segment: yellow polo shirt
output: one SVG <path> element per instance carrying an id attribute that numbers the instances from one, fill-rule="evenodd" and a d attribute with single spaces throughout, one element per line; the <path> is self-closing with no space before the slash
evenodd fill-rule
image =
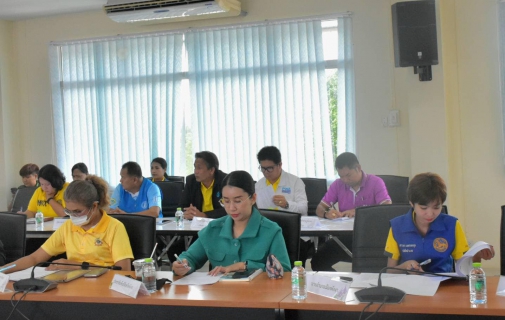
<path id="1" fill-rule="evenodd" d="M 281 176 L 279 176 L 279 178 L 272 184 L 270 182 L 267 178 L 266 180 L 266 184 L 267 186 L 272 185 L 272 189 L 273 187 L 274 192 L 276 192 L 281 179 Z"/>
<path id="2" fill-rule="evenodd" d="M 205 184 L 201 183 L 201 190 L 203 197 L 202 213 L 203 212 L 205 212 L 214 210 L 212 199 L 213 188 L 215 180 L 213 180 L 211 184 L 208 188 L 203 185 Z"/>
<path id="3" fill-rule="evenodd" d="M 74 225 L 71 221 L 67 221 L 56 230 L 41 247 L 47 253 L 53 257 L 64 252 L 67 254 L 67 259 L 78 262 L 87 262 L 91 264 L 102 266 L 111 266 L 120 261 L 126 259 L 133 259 L 133 255 L 129 240 L 128 235 L 124 226 L 120 221 L 109 216 L 102 210 L 103 216 L 97 225 L 86 231 L 80 227 Z"/>
<path id="4" fill-rule="evenodd" d="M 28 205 L 28 210 L 37 213 L 35 212 L 41 211 L 45 217 L 56 217 L 58 216 L 50 204 L 47 203 L 45 194 L 41 187 L 38 187 L 35 191 Z M 54 198 L 54 200 L 64 207 L 65 207 L 65 202 L 63 196 L 65 191 L 69 184 L 70 183 L 64 183 L 62 190 L 58 191 Z"/>

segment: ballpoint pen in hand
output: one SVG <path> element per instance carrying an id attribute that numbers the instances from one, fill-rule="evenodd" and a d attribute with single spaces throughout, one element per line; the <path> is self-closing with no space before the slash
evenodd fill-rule
<path id="1" fill-rule="evenodd" d="M 419 262 L 419 266 L 423 266 L 428 264 L 431 263 L 431 259 L 428 259 L 424 261 L 420 263 Z"/>
<path id="2" fill-rule="evenodd" d="M 190 267 L 185 263 L 181 260 L 177 254 L 174 254 L 175 258 L 176 256 L 177 261 L 181 263 L 185 268 L 190 269 Z"/>

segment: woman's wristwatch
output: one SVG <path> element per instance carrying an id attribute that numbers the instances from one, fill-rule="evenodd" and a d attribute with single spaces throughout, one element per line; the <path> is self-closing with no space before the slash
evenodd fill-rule
<path id="1" fill-rule="evenodd" d="M 51 197 L 45 201 L 47 202 L 45 203 L 49 204 L 50 201 L 55 199 L 53 198 L 55 197 Z"/>
<path id="2" fill-rule="evenodd" d="M 328 219 L 326 216 L 326 215 L 330 210 L 332 208 L 329 207 L 325 209 L 323 216 L 323 218 Z"/>

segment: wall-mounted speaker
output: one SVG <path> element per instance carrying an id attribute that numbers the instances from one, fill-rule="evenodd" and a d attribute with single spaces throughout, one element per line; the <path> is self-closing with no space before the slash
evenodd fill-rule
<path id="1" fill-rule="evenodd" d="M 395 61 L 395 67 L 407 67 L 411 66 L 418 67 L 424 67 L 438 64 L 437 32 L 436 27 L 436 17 L 435 0 L 426 0 L 424 1 L 415 1 L 399 2 L 392 5 L 392 14 L 394 45 Z"/>

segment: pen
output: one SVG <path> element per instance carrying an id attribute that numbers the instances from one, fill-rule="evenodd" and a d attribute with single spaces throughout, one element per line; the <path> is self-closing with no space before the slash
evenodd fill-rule
<path id="1" fill-rule="evenodd" d="M 431 259 L 428 259 L 424 261 L 419 264 L 419 266 L 423 266 L 428 264 L 431 263 Z"/>
<path id="2" fill-rule="evenodd" d="M 0 272 L 3 272 L 12 268 L 16 267 L 16 264 L 13 264 L 4 268 L 0 269 Z"/>
<path id="3" fill-rule="evenodd" d="M 185 263 L 181 260 L 177 254 L 174 254 L 175 258 L 176 256 L 177 261 L 181 263 L 185 268 L 189 269 L 190 267 Z"/>

